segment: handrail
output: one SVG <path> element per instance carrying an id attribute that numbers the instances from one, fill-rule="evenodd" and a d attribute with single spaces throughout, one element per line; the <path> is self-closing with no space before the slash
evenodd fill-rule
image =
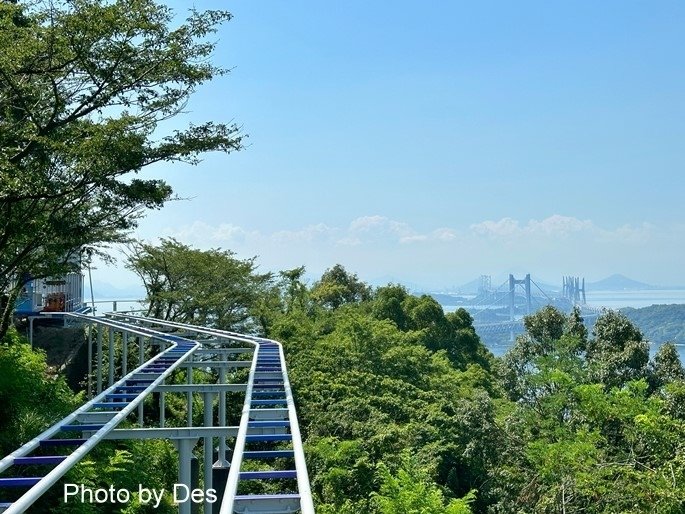
<path id="1" fill-rule="evenodd" d="M 249 502 L 262 502 L 257 512 L 293 512 L 296 507 L 304 514 L 315 514 L 294 401 L 287 372 L 283 347 L 279 342 L 255 336 L 135 315 L 112 312 L 100 318 L 77 313 L 62 313 L 87 323 L 92 323 L 141 338 L 149 338 L 150 343 L 161 342 L 171 343 L 170 347 L 148 359 L 95 397 L 0 461 L 0 473 L 12 466 L 16 458 L 26 456 L 47 440 L 59 441 L 51 438 L 61 431 L 81 426 L 84 413 L 96 413 L 103 403 L 117 402 L 111 395 L 132 383 L 138 383 L 143 373 L 153 373 L 143 383 L 133 399 L 122 404 L 121 410 L 112 415 L 111 419 L 103 419 L 103 426 L 83 424 L 93 430 L 83 429 L 82 443 L 61 462 L 32 486 L 16 501 L 0 510 L 8 514 L 19 514 L 28 508 L 103 439 L 109 439 L 116 434 L 115 428 L 131 414 L 151 392 L 158 391 L 164 395 L 161 385 L 174 371 L 187 365 L 187 359 L 200 350 L 206 352 L 231 350 L 231 347 L 217 348 L 216 344 L 247 343 L 255 348 L 250 365 L 240 423 L 235 432 L 219 436 L 225 445 L 225 437 L 236 437 L 235 445 L 220 512 L 226 514 L 236 512 L 254 512 Z M 246 445 L 255 437 L 261 437 L 253 434 L 266 434 L 265 437 L 286 436 L 292 443 L 292 450 L 288 450 L 295 463 L 295 470 L 266 472 L 278 478 L 286 475 L 297 479 L 298 494 L 243 496 L 237 494 L 239 481 L 251 478 L 264 478 L 249 472 L 241 473 L 241 466 L 246 455 L 261 452 L 245 452 Z M 261 408 L 272 400 L 258 400 L 276 389 L 280 390 L 278 403 L 285 404 L 288 409 L 253 409 L 253 404 Z M 196 340 L 155 330 L 156 326 L 178 329 L 197 335 L 211 336 L 211 341 Z M 285 427 L 285 433 L 262 432 L 262 423 Z M 283 419 L 283 422 L 251 422 L 251 416 L 258 414 L 255 419 Z M 159 360 L 163 359 L 164 365 L 154 367 L 159 373 L 145 369 Z M 286 510 L 270 506 L 275 501 L 277 506 L 288 505 Z M 190 512 L 188 505 L 181 505 L 181 512 Z M 212 454 L 205 449 L 205 461 Z M 217 387 L 214 394 L 225 394 Z M 210 505 L 205 505 L 205 512 L 211 511 Z M 275 387 L 264 383 L 279 382 Z M 189 425 L 188 432 L 192 434 L 194 427 Z M 141 435 L 150 429 L 141 428 Z M 253 350 L 241 348 L 242 353 Z M 254 394 L 256 387 L 262 393 Z M 209 389 L 202 394 L 211 394 Z M 70 425 L 75 420 L 80 424 Z M 276 376 L 265 379 L 270 374 Z"/>
<path id="2" fill-rule="evenodd" d="M 296 470 L 296 478 L 298 486 L 300 509 L 301 514 L 315 514 L 309 480 L 296 411 L 287 371 L 286 363 L 282 344 L 274 340 L 215 329 L 200 328 L 189 324 L 139 316 L 131 316 L 120 313 L 107 313 L 113 317 L 142 320 L 152 324 L 175 327 L 224 338 L 236 339 L 256 345 L 247 385 L 246 394 L 228 477 L 220 510 L 220 514 L 233 514 L 234 510 L 241 467 L 250 417 L 252 395 L 255 379 L 256 368 L 260 346 L 265 343 L 274 344 L 278 346 L 286 402 Z"/>
<path id="3" fill-rule="evenodd" d="M 81 414 L 89 410 L 92 406 L 105 398 L 149 364 L 175 349 L 181 340 L 193 344 L 192 348 L 182 356 L 142 391 L 124 408 L 102 427 L 89 437 L 86 442 L 68 456 L 16 501 L 4 512 L 8 514 L 18 514 L 23 512 L 29 507 L 120 423 L 126 419 L 133 410 L 189 356 L 200 346 L 196 342 L 176 336 L 171 336 L 161 333 L 149 334 L 155 330 L 137 331 L 139 335 L 161 339 L 171 342 L 172 346 L 156 355 L 122 378 L 100 394 L 54 425 L 4 458 L 0 462 L 0 471 L 4 471 L 12 465 L 15 458 L 25 456 L 39 446 L 41 441 L 45 440 L 62 430 L 62 426 L 74 420 Z M 87 317 L 77 314 L 68 314 L 79 317 Z"/>

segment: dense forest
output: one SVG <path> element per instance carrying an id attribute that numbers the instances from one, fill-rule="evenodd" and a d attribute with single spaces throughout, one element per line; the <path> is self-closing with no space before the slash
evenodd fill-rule
<path id="1" fill-rule="evenodd" d="M 526 330 L 505 356 L 496 359 L 480 341 L 465 309 L 446 314 L 431 296 L 412 296 L 404 287 L 392 284 L 374 289 L 338 264 L 329 269 L 313 284 L 305 283 L 303 267 L 274 274 L 258 273 L 255 259 L 241 260 L 226 250 L 199 251 L 170 239 L 156 245 L 140 243 L 131 247 L 127 265 L 139 274 L 147 289 L 150 314 L 264 335 L 283 342 L 304 439 L 312 490 L 319 513 L 587 513 L 644 512 L 677 513 L 685 511 L 685 374 L 673 345 L 663 344 L 651 361 L 644 335 L 624 313 L 605 311 L 589 334 L 577 312 L 566 315 L 549 306 L 524 319 Z M 4 455 L 83 400 L 46 366 L 44 356 L 21 343 L 15 331 L 10 331 L 0 349 L 0 398 L 6 415 L 0 418 L 0 446 Z M 175 482 L 175 452 L 168 442 L 111 443 L 99 448 L 71 473 L 82 483 L 127 485 L 143 479 L 152 487 Z M 109 507 L 83 504 L 80 512 L 116 512 Z M 46 498 L 47 511 L 59 512 L 57 493 Z M 148 512 L 134 502 L 122 512 Z M 171 406 L 182 422 L 183 405 Z M 154 512 L 174 512 L 169 503 Z M 213 280 L 203 271 L 212 268 Z"/>
<path id="2" fill-rule="evenodd" d="M 671 341 L 677 344 L 685 344 L 685 305 L 679 304 L 663 305 L 656 305 L 640 308 L 625 308 L 621 310 L 632 322 L 640 328 L 646 339 L 655 343 L 659 343 Z"/>

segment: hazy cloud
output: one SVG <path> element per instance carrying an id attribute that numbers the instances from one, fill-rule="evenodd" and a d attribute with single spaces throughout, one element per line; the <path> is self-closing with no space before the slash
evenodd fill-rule
<path id="1" fill-rule="evenodd" d="M 429 284 L 457 284 L 480 274 L 512 270 L 544 274 L 553 279 L 561 274 L 575 273 L 596 279 L 619 271 L 640 280 L 656 283 L 671 281 L 665 276 L 684 250 L 685 224 L 664 226 L 642 223 L 613 226 L 601 226 L 591 220 L 555 214 L 539 219 L 521 220 L 510 217 L 494 220 L 486 220 L 466 226 L 440 227 L 421 230 L 404 221 L 376 214 L 357 217 L 346 225 L 334 226 L 322 222 L 286 230 L 268 232 L 229 223 L 211 224 L 199 221 L 161 231 L 156 237 L 171 237 L 200 248 L 221 247 L 230 249 L 245 257 L 258 255 L 260 264 L 271 270 L 287 269 L 304 264 L 314 276 L 339 262 L 363 277 L 393 276 Z"/>
<path id="2" fill-rule="evenodd" d="M 638 244 L 646 243 L 653 234 L 655 227 L 647 223 L 636 225 L 625 225 L 612 229 L 600 227 L 590 220 L 583 220 L 576 218 L 556 214 L 541 220 L 531 219 L 525 224 L 511 218 L 504 218 L 497 221 L 488 220 L 471 225 L 470 228 L 473 234 L 496 239 L 535 238 L 547 239 L 552 238 L 564 238 L 576 234 L 588 236 L 595 242 L 604 242 Z"/>
<path id="3" fill-rule="evenodd" d="M 390 245 L 409 245 L 429 243 L 449 244 L 457 241 L 466 242 L 480 239 L 499 240 L 511 242 L 520 239 L 528 241 L 565 238 L 574 235 L 583 238 L 589 242 L 617 244 L 640 245 L 646 244 L 655 238 L 674 239 L 673 230 L 665 231 L 647 222 L 635 225 L 626 224 L 615 228 L 600 227 L 591 221 L 556 214 L 540 220 L 532 219 L 524 223 L 508 217 L 497 220 L 487 220 L 470 225 L 468 232 L 460 232 L 455 228 L 442 227 L 423 233 L 416 230 L 407 223 L 379 215 L 365 216 L 352 220 L 347 228 L 332 227 L 323 222 L 292 230 L 284 230 L 266 234 L 228 223 L 213 225 L 200 221 L 174 229 L 166 229 L 165 235 L 193 244 L 208 245 L 242 245 L 270 243 L 281 244 L 297 243 L 335 246 Z M 685 232 L 682 226 L 678 234 Z"/>
<path id="4" fill-rule="evenodd" d="M 298 242 L 305 242 L 309 243 L 316 242 L 325 242 L 329 240 L 337 233 L 337 229 L 330 227 L 323 223 L 319 223 L 315 225 L 311 225 L 300 230 L 290 231 L 280 231 L 271 235 L 271 239 L 277 242 L 283 243 Z"/>

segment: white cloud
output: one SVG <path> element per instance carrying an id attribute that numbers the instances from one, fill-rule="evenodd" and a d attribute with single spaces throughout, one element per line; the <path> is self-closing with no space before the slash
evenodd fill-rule
<path id="1" fill-rule="evenodd" d="M 228 223 L 221 223 L 218 225 L 211 225 L 202 221 L 196 221 L 191 224 L 176 228 L 167 228 L 163 230 L 159 237 L 172 237 L 182 242 L 197 245 L 203 247 L 214 245 L 226 245 L 243 244 L 249 239 L 258 236 L 258 233 L 254 231 L 248 231 L 239 226 Z"/>
<path id="2" fill-rule="evenodd" d="M 249 233 L 241 227 L 232 224 L 222 223 L 212 231 L 210 238 L 215 241 L 228 242 L 244 242 Z"/>
<path id="3" fill-rule="evenodd" d="M 458 234 L 455 230 L 447 228 L 439 228 L 434 230 L 431 234 L 432 238 L 444 242 L 449 242 L 458 238 Z"/>
<path id="4" fill-rule="evenodd" d="M 365 216 L 354 219 L 349 225 L 346 233 L 337 242 L 342 245 L 351 246 L 357 246 L 366 243 L 398 242 L 403 243 L 410 242 L 414 240 L 420 240 L 424 237 L 411 228 L 409 224 L 390 219 L 384 216 L 376 215 L 371 216 Z"/>
<path id="5" fill-rule="evenodd" d="M 548 277 L 571 273 L 597 277 L 619 271 L 647 282 L 685 282 L 685 278 L 670 280 L 662 277 L 683 275 L 673 264 L 684 251 L 685 225 L 658 226 L 646 223 L 611 226 L 599 225 L 591 220 L 555 214 L 541 219 L 521 220 L 511 217 L 494 220 L 486 220 L 464 227 L 442 227 L 419 230 L 406 222 L 380 215 L 361 216 L 352 220 L 347 225 L 333 226 L 322 222 L 278 231 L 261 231 L 225 222 L 213 224 L 197 221 L 172 229 L 159 230 L 159 236 L 170 236 L 199 248 L 220 247 L 230 249 L 242 256 L 258 255 L 260 264 L 271 270 L 286 269 L 305 264 L 313 276 L 338 262 L 363 277 L 396 276 L 419 283 L 458 284 L 483 273 L 497 273 L 507 269 L 519 269 L 536 274 L 546 273 Z"/>
<path id="6" fill-rule="evenodd" d="M 581 220 L 573 217 L 563 216 L 556 214 L 540 221 L 534 220 L 530 220 L 525 229 L 526 233 L 541 234 L 553 236 L 564 236 L 571 233 L 589 230 L 594 230 L 594 224 L 589 220 Z"/>
<path id="7" fill-rule="evenodd" d="M 482 235 L 498 237 L 506 237 L 518 235 L 522 232 L 518 221 L 512 219 L 507 217 L 497 221 L 493 221 L 487 220 L 470 226 L 471 230 L 478 235 Z"/>
<path id="8" fill-rule="evenodd" d="M 519 240 L 523 243 L 531 244 L 535 241 L 552 241 L 575 236 L 589 244 L 645 245 L 656 237 L 663 239 L 674 239 L 673 232 L 661 230 L 649 223 L 633 225 L 627 224 L 614 228 L 601 227 L 590 221 L 556 214 L 540 220 L 532 219 L 524 224 L 518 220 L 507 217 L 497 220 L 487 220 L 470 225 L 468 233 L 461 233 L 454 228 L 442 227 L 422 233 L 414 229 L 408 223 L 377 215 L 360 217 L 352 220 L 345 230 L 322 223 L 313 224 L 299 229 L 283 230 L 267 234 L 228 223 L 213 225 L 199 221 L 173 229 L 162 230 L 162 237 L 173 237 L 181 241 L 205 247 L 209 245 L 305 244 L 331 246 L 355 246 L 374 245 L 389 248 L 393 245 L 451 244 L 473 242 L 480 239 L 513 243 Z M 679 234 L 685 230 L 681 227 Z"/>
<path id="9" fill-rule="evenodd" d="M 625 243 L 639 245 L 643 245 L 649 242 L 652 238 L 656 236 L 659 231 L 654 225 L 647 223 L 643 223 L 636 226 L 628 225 L 621 226 L 614 230 L 598 230 L 596 236 L 596 240 L 600 242 L 615 243 Z"/>
<path id="10" fill-rule="evenodd" d="M 636 226 L 626 225 L 613 229 L 609 229 L 600 227 L 590 220 L 582 220 L 578 218 L 555 214 L 541 220 L 531 219 L 524 225 L 519 221 L 508 217 L 495 221 L 487 220 L 470 226 L 472 233 L 478 236 L 484 236 L 495 239 L 508 239 L 523 238 L 529 241 L 533 238 L 545 239 L 558 238 L 565 238 L 575 234 L 587 236 L 597 242 L 606 242 L 636 244 L 642 244 L 649 240 L 654 229 L 652 225 L 645 223 Z"/>
<path id="11" fill-rule="evenodd" d="M 271 235 L 271 239 L 280 243 L 303 242 L 311 243 L 314 242 L 327 242 L 338 230 L 323 223 L 319 223 L 317 224 L 308 226 L 300 230 L 288 231 L 286 230 L 277 232 Z"/>

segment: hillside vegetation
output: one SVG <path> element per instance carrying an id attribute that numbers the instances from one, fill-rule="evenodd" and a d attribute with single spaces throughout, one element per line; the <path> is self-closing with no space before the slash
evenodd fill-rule
<path id="1" fill-rule="evenodd" d="M 685 344 L 685 305 L 681 304 L 672 304 L 670 305 L 654 305 L 638 309 L 632 308 L 626 308 L 621 310 L 630 320 L 640 328 L 646 339 L 655 343 L 660 343 L 668 341 L 674 342 L 678 344 Z"/>
<path id="2" fill-rule="evenodd" d="M 622 312 L 604 312 L 589 335 L 577 312 L 566 315 L 549 306 L 524 319 L 526 331 L 503 358 L 495 359 L 476 336 L 470 316 L 463 308 L 447 315 L 431 296 L 412 296 L 403 287 L 393 284 L 374 289 L 337 264 L 312 285 L 303 282 L 304 268 L 283 271 L 277 275 L 257 275 L 252 261 L 239 261 L 229 252 L 212 251 L 208 256 L 175 242 L 164 246 L 165 273 L 159 274 L 149 292 L 150 308 L 181 321 L 198 321 L 229 330 L 233 324 L 283 342 L 304 441 L 312 489 L 318 513 L 364 514 L 445 513 L 677 513 L 685 511 L 685 376 L 674 345 L 664 344 L 651 361 L 644 335 Z M 174 454 L 163 441 L 154 446 L 141 444 L 102 447 L 75 471 L 98 485 L 104 481 L 151 480 L 161 487 L 175 475 Z M 195 299 L 169 284 L 182 284 L 189 291 L 203 289 L 185 279 L 197 273 L 192 264 L 200 256 L 239 275 L 224 295 Z M 17 432 L 23 440 L 52 419 L 47 412 L 38 424 L 28 425 L 33 401 L 28 393 L 17 397 L 27 408 L 13 408 L 2 427 L 6 450 L 20 442 L 6 439 Z M 76 404 L 58 380 L 53 386 L 43 386 L 42 400 L 62 399 L 54 404 L 64 411 Z M 14 354 L 13 343 L 3 346 L 3 360 L 28 359 Z M 50 383 L 42 363 L 29 380 Z M 140 254 L 129 263 L 144 262 L 151 273 L 154 262 Z M 258 283 L 257 294 L 245 295 L 241 285 L 253 289 Z M 142 252 L 156 253 L 160 248 L 141 247 Z M 133 504 L 126 512 L 144 512 Z M 175 408 L 182 423 L 183 406 Z M 116 512 L 100 505 L 97 512 Z M 20 344 L 22 356 L 32 352 Z"/>

